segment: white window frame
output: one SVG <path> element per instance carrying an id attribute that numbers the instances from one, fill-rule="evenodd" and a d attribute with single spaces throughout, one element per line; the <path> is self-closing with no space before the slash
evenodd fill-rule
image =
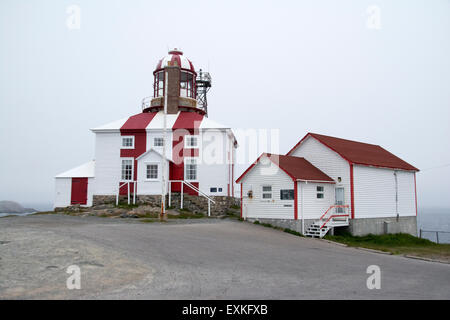
<path id="1" fill-rule="evenodd" d="M 134 149 L 135 147 L 135 137 L 133 136 L 121 136 L 121 149 Z M 132 145 L 130 146 L 124 146 L 124 139 L 131 139 L 132 141 Z"/>
<path id="2" fill-rule="evenodd" d="M 120 164 L 120 181 L 123 182 L 134 181 L 133 176 L 134 178 L 134 158 L 128 157 L 122 157 L 124 158 L 119 158 L 121 159 Z M 131 160 L 131 179 L 123 179 L 123 161 L 125 161 L 126 160 Z"/>
<path id="3" fill-rule="evenodd" d="M 184 180 L 189 181 L 197 182 L 198 180 L 198 157 L 185 157 L 184 166 Z M 196 167 L 196 178 L 194 179 L 188 179 L 187 177 L 187 173 L 186 166 L 192 164 L 188 162 L 191 160 L 193 159 L 197 162 L 195 163 Z"/>
<path id="4" fill-rule="evenodd" d="M 199 148 L 199 135 L 185 135 L 184 140 L 184 147 L 187 148 Z M 194 145 L 188 145 L 188 141 L 193 138 L 197 139 L 196 140 L 196 144 Z"/>
<path id="5" fill-rule="evenodd" d="M 323 186 L 317 185 L 316 188 L 316 198 L 317 200 L 321 200 L 325 199 L 325 187 Z M 318 188 L 322 188 L 322 191 L 319 191 Z M 322 197 L 320 197 L 317 195 L 322 194 Z"/>
<path id="6" fill-rule="evenodd" d="M 160 168 L 159 163 L 155 162 L 145 162 L 145 180 L 148 181 L 159 181 L 160 179 Z M 156 165 L 157 167 L 157 178 L 148 178 L 147 171 L 147 166 L 149 166 L 150 165 Z"/>
<path id="7" fill-rule="evenodd" d="M 266 184 L 261 186 L 261 200 L 264 201 L 269 201 L 273 200 L 273 187 L 272 185 L 268 185 Z M 264 191 L 265 186 L 266 187 L 270 187 L 271 189 L 271 191 Z M 264 198 L 264 194 L 270 194 L 270 198 Z"/>
<path id="8" fill-rule="evenodd" d="M 153 140 L 153 146 L 155 147 L 162 148 L 164 145 L 164 138 L 162 137 L 154 137 Z M 162 145 L 156 145 L 155 140 L 157 139 L 161 139 L 162 143 Z"/>

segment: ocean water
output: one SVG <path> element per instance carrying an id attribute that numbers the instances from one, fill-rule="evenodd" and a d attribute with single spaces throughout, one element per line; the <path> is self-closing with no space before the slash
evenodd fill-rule
<path id="1" fill-rule="evenodd" d="M 430 231 L 443 231 L 450 232 L 450 208 L 419 208 L 418 215 L 417 223 L 419 229 Z M 439 243 L 450 243 L 450 233 L 444 233 L 440 232 L 439 235 Z M 422 232 L 422 237 L 430 240 L 436 242 L 436 232 Z"/>
<path id="2" fill-rule="evenodd" d="M 0 219 L 1 217 L 10 216 L 24 216 L 32 214 L 36 213 L 35 212 L 31 212 L 29 213 L 0 213 Z"/>

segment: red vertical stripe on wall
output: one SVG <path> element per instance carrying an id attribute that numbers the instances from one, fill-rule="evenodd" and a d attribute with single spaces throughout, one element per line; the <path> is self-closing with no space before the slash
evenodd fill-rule
<path id="1" fill-rule="evenodd" d="M 140 113 L 129 118 L 120 129 L 121 136 L 134 136 L 134 149 L 120 149 L 120 157 L 128 157 L 134 159 L 134 165 L 133 180 L 137 180 L 137 163 L 136 158 L 147 151 L 146 148 L 147 140 L 146 142 L 147 135 L 146 128 L 151 121 L 155 117 L 156 113 Z M 125 185 L 121 188 L 119 194 L 126 195 L 128 191 L 128 186 Z M 130 191 L 134 193 L 133 187 L 133 183 L 130 186 Z"/>
<path id="2" fill-rule="evenodd" d="M 170 177 L 171 180 L 184 180 L 184 157 L 199 157 L 199 152 L 198 148 L 184 148 L 184 139 L 185 135 L 191 135 L 198 134 L 198 129 L 203 119 L 203 115 L 191 112 L 181 111 L 173 126 L 172 159 L 174 163 L 171 164 Z M 177 192 L 181 192 L 181 187 L 180 183 L 174 183 L 172 186 L 172 191 Z M 183 191 L 189 194 L 199 195 L 189 187 L 185 187 Z M 198 181 L 192 184 L 198 188 L 199 188 Z"/>
<path id="3" fill-rule="evenodd" d="M 294 180 L 294 219 L 297 220 L 298 220 L 298 187 L 298 182 Z"/>
<path id="4" fill-rule="evenodd" d="M 350 163 L 350 179 L 351 197 L 351 218 L 354 219 L 355 215 L 354 198 L 354 177 L 353 172 L 354 170 L 353 163 Z"/>

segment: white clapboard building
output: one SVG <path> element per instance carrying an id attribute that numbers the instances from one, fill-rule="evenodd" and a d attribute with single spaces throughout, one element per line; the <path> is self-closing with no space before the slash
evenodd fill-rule
<path id="1" fill-rule="evenodd" d="M 206 93 L 211 86 L 211 79 L 208 73 L 202 72 L 197 73 L 193 65 L 180 51 L 175 49 L 158 62 L 154 75 L 153 96 L 143 100 L 141 113 L 91 129 L 95 136 L 95 160 L 70 170 L 55 177 L 55 207 L 64 207 L 72 205 L 91 206 L 96 195 L 116 197 L 120 194 L 133 197 L 143 195 L 162 195 L 163 170 L 165 170 L 165 193 L 182 191 L 192 195 L 213 196 L 232 196 L 234 192 L 234 167 L 237 142 L 230 127 L 218 123 L 208 118 Z M 164 116 L 164 106 L 167 100 L 166 116 Z M 166 144 L 164 146 L 164 131 Z"/>
<path id="2" fill-rule="evenodd" d="M 417 213 L 416 174 L 418 169 L 379 146 L 312 133 L 308 133 L 296 146 L 285 155 L 262 154 L 236 181 L 241 184 L 241 214 L 244 219 L 264 221 L 293 229 L 306 235 L 323 237 L 329 230 L 338 227 L 345 227 L 355 235 L 406 232 L 404 233 L 417 234 L 416 217 Z"/>

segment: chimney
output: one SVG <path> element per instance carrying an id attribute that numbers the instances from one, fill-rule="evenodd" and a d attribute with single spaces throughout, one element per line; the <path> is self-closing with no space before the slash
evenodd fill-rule
<path id="1" fill-rule="evenodd" d="M 165 71 L 167 71 L 168 78 L 167 89 L 167 95 L 168 93 L 167 99 L 168 103 L 167 108 L 167 114 L 177 114 L 179 108 L 180 86 L 180 67 L 176 65 L 172 65 L 174 66 L 169 66 L 165 67 Z"/>

